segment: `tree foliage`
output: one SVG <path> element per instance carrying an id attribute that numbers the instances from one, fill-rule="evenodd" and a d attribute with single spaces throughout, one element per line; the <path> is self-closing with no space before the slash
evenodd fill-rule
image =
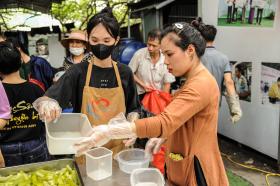
<path id="1" fill-rule="evenodd" d="M 52 8 L 52 15 L 58 20 L 59 20 L 62 25 L 66 23 L 75 22 L 75 25 L 80 29 L 84 29 L 86 26 L 86 24 L 91 17 L 103 8 L 107 6 L 108 7 L 112 7 L 114 15 L 115 15 L 118 20 L 120 24 L 124 24 L 127 20 L 128 10 L 127 5 L 128 1 L 126 0 L 82 0 L 78 1 L 74 0 L 73 0 L 62 1 L 64 2 L 61 4 L 54 4 Z"/>
<path id="2" fill-rule="evenodd" d="M 118 20 L 121 25 L 126 25 L 128 17 L 128 9 L 127 5 L 130 0 L 66 0 L 59 4 L 53 3 L 51 10 L 51 15 L 60 22 L 62 26 L 65 24 L 74 22 L 77 29 L 84 29 L 89 19 L 103 8 L 107 6 L 112 8 L 114 14 Z M 19 26 L 25 26 L 24 24 L 11 26 L 10 27 L 9 22 L 14 15 L 19 12 L 26 13 L 30 14 L 30 18 L 31 18 L 41 13 L 19 8 L 17 9 L 10 9 L 0 10 L 0 23 L 1 27 L 5 30 L 10 30 L 15 28 Z M 133 24 L 133 20 L 129 21 Z M 65 30 L 65 28 L 62 29 Z"/>

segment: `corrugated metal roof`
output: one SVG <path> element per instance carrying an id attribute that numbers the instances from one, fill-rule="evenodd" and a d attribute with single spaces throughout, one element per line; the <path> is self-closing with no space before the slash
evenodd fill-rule
<path id="1" fill-rule="evenodd" d="M 30 9 L 31 10 L 38 11 L 44 13 L 49 13 L 51 8 L 52 3 L 60 3 L 64 0 L 0 0 L 0 9 L 20 8 Z"/>

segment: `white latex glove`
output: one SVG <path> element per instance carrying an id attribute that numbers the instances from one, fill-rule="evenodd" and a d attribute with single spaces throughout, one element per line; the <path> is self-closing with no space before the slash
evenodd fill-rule
<path id="1" fill-rule="evenodd" d="M 45 122 L 48 123 L 52 121 L 56 122 L 56 119 L 59 118 L 62 110 L 57 101 L 53 99 L 46 97 L 41 97 L 37 99 L 33 102 L 33 107 L 36 109 L 39 114 L 40 119 Z"/>
<path id="2" fill-rule="evenodd" d="M 167 140 L 163 138 L 152 138 L 150 139 L 149 139 L 145 147 L 145 154 L 147 157 L 153 155 L 151 154 L 155 154 L 159 152 L 162 144 Z"/>
<path id="3" fill-rule="evenodd" d="M 127 115 L 127 119 L 129 122 L 133 122 L 138 119 L 139 119 L 140 116 L 139 113 L 135 112 L 132 112 Z M 123 143 L 124 143 L 126 147 L 133 146 L 135 143 L 137 138 L 132 138 L 124 140 L 123 139 Z"/>
<path id="4" fill-rule="evenodd" d="M 132 123 L 127 121 L 125 117 L 119 117 L 119 114 L 118 116 L 114 118 L 109 121 L 108 125 L 100 125 L 93 128 L 93 131 L 91 135 L 87 138 L 75 144 L 74 147 L 77 151 L 77 156 L 81 155 L 82 154 L 93 147 L 97 147 L 102 146 L 109 142 L 112 138 L 113 139 L 136 138 L 136 134 L 132 132 Z"/>
<path id="5" fill-rule="evenodd" d="M 225 95 L 227 103 L 229 108 L 230 114 L 231 115 L 230 119 L 233 124 L 237 123 L 240 119 L 242 115 L 242 111 L 239 103 L 239 99 L 238 95 L 234 95 L 228 96 L 230 95 Z"/>
<path id="6" fill-rule="evenodd" d="M 125 144 L 125 147 L 129 147 L 134 145 L 136 141 L 137 138 L 135 137 L 136 138 L 132 138 L 124 140 L 123 139 L 123 143 Z"/>

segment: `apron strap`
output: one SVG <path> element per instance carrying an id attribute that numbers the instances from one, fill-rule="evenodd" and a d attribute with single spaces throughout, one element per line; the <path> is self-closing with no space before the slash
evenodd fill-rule
<path id="1" fill-rule="evenodd" d="M 118 84 L 118 87 L 122 87 L 122 84 L 119 71 L 117 66 L 117 62 L 113 61 L 113 63 L 112 63 L 114 68 L 117 80 Z"/>
<path id="2" fill-rule="evenodd" d="M 90 61 L 89 59 L 89 63 L 87 71 L 86 81 L 85 86 L 89 86 L 91 77 L 92 69 L 94 58 L 93 56 Z"/>

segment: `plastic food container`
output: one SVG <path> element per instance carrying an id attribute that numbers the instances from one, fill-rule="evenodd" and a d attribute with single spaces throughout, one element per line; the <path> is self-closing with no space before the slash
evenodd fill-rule
<path id="1" fill-rule="evenodd" d="M 164 186 L 165 182 L 163 177 L 159 170 L 155 168 L 139 168 L 141 169 L 136 169 L 133 171 L 132 172 L 130 178 L 131 186 Z"/>
<path id="2" fill-rule="evenodd" d="M 86 152 L 86 168 L 87 176 L 94 180 L 101 180 L 111 176 L 112 174 L 112 151 L 106 148 L 102 147 L 97 147 L 99 148 L 96 148 Z"/>
<path id="3" fill-rule="evenodd" d="M 90 123 L 86 115 L 77 113 L 66 113 L 60 115 L 60 117 L 56 123 L 51 122 L 46 124 L 46 140 L 48 148 L 50 154 L 56 155 L 63 154 L 75 154 L 76 151 L 73 146 L 76 143 L 82 140 L 86 137 L 91 134 L 92 130 L 91 124 Z"/>
<path id="4" fill-rule="evenodd" d="M 135 148 L 136 149 L 130 149 L 122 151 L 118 154 L 117 154 L 116 158 L 119 164 L 119 168 L 124 172 L 130 174 L 134 169 L 143 168 L 147 168 L 149 167 L 149 163 L 150 157 L 145 157 L 145 152 L 144 150 Z"/>

